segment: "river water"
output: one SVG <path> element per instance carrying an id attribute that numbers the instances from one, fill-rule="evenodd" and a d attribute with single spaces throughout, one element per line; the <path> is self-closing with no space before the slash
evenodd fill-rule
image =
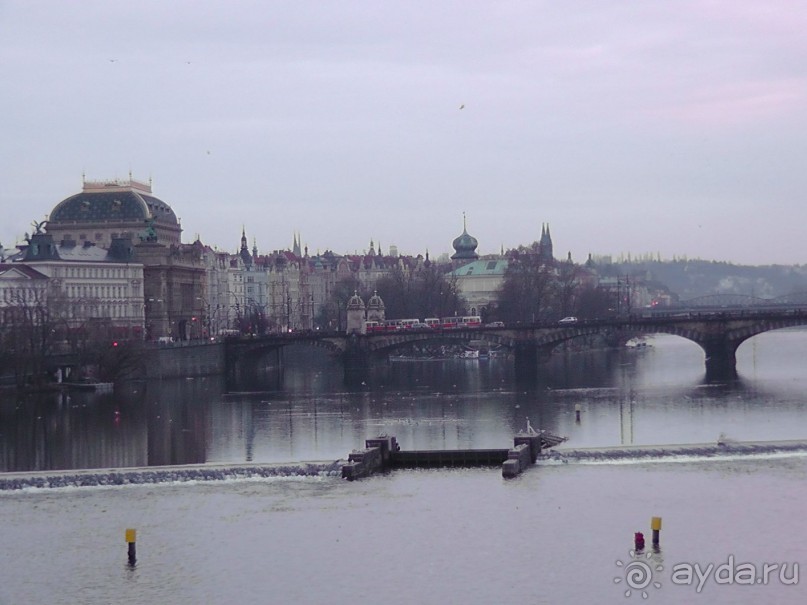
<path id="1" fill-rule="evenodd" d="M 510 359 L 400 362 L 381 367 L 360 386 L 345 388 L 339 368 L 326 358 L 288 356 L 287 367 L 238 393 L 224 393 L 220 380 L 211 378 L 131 385 L 110 396 L 79 394 L 22 400 L 5 398 L 0 405 L 0 471 L 8 472 L 194 464 L 290 463 L 337 460 L 379 432 L 396 436 L 403 449 L 509 447 L 513 433 L 530 425 L 569 437 L 562 449 L 633 446 L 637 455 L 543 461 L 514 480 L 503 480 L 499 469 L 400 471 L 348 484 L 334 475 L 0 491 L 3 545 L 0 549 L 0 603 L 356 603 L 376 599 L 389 603 L 618 603 L 646 600 L 659 603 L 804 603 L 807 589 L 798 574 L 807 560 L 803 514 L 807 485 L 807 447 L 788 453 L 765 450 L 751 456 L 729 447 L 720 455 L 642 456 L 644 446 L 746 441 L 807 440 L 807 380 L 802 361 L 807 351 L 806 331 L 780 331 L 754 337 L 738 350 L 739 381 L 718 385 L 704 383 L 703 353 L 696 345 L 675 337 L 657 336 L 641 349 L 557 356 L 530 381 L 516 380 Z M 630 553 L 636 530 L 650 538 L 650 517 L 663 517 L 660 552 Z M 129 568 L 123 536 L 129 526 L 138 530 L 138 564 Z M 648 580 L 630 574 L 649 570 Z M 764 564 L 778 567 L 763 576 Z"/>

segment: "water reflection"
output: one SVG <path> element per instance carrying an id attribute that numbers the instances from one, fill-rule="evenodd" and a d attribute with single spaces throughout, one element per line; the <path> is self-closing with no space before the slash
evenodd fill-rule
<path id="1" fill-rule="evenodd" d="M 403 448 L 494 448 L 509 445 L 512 433 L 525 427 L 528 416 L 532 425 L 568 436 L 571 447 L 714 442 L 720 434 L 739 440 L 801 439 L 807 436 L 800 427 L 807 401 L 799 360 L 807 346 L 807 332 L 789 331 L 758 336 L 738 351 L 738 370 L 743 378 L 722 385 L 704 382 L 703 353 L 696 345 L 675 337 L 656 337 L 643 349 L 558 355 L 525 380 L 516 377 L 511 359 L 399 362 L 379 365 L 358 386 L 344 387 L 341 366 L 325 355 L 290 353 L 284 368 L 268 368 L 257 382 L 236 393 L 225 393 L 222 379 L 212 377 L 129 385 L 108 396 L 80 393 L 43 395 L 19 399 L 7 397 L 0 402 L 0 471 L 164 465 L 215 462 L 333 460 L 362 445 L 365 438 L 381 433 L 395 434 Z M 580 407 L 580 422 L 575 420 L 575 405 Z"/>

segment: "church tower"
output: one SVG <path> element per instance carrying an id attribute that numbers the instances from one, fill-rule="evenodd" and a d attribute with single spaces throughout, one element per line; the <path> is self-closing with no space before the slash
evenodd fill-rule
<path id="1" fill-rule="evenodd" d="M 294 235 L 292 252 L 298 259 L 301 255 L 301 245 L 299 235 L 299 233 L 295 232 Z"/>
<path id="2" fill-rule="evenodd" d="M 554 260 L 553 247 L 549 225 L 548 223 L 543 223 L 541 237 L 539 244 L 540 244 L 540 255 L 545 262 L 550 262 Z"/>
<path id="3" fill-rule="evenodd" d="M 247 238 L 245 234 L 245 229 L 242 225 L 241 247 L 240 248 L 239 255 L 246 269 L 252 268 L 252 256 L 250 252 L 248 247 Z"/>

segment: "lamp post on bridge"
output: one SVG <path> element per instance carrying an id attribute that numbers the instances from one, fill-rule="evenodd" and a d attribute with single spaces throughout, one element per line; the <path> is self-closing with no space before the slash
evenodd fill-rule
<path id="1" fill-rule="evenodd" d="M 623 313 L 629 316 L 632 311 L 632 293 L 630 276 L 626 275 L 624 279 L 621 277 L 617 277 L 617 284 L 616 295 L 617 299 L 616 304 L 616 311 L 617 317 L 622 317 Z"/>

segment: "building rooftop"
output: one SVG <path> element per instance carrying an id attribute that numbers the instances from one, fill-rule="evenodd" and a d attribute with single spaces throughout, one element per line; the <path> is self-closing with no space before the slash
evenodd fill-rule
<path id="1" fill-rule="evenodd" d="M 486 275 L 491 276 L 503 276 L 508 266 L 508 260 L 477 260 L 468 264 L 462 266 L 451 272 L 451 275 L 459 277 L 478 276 Z"/>
<path id="2" fill-rule="evenodd" d="M 44 280 L 50 279 L 47 276 L 36 270 L 28 266 L 20 264 L 0 263 L 0 279 L 5 279 L 18 277 L 24 277 L 29 279 Z"/>
<path id="3" fill-rule="evenodd" d="M 55 225 L 66 223 L 146 221 L 152 219 L 158 224 L 178 225 L 178 220 L 170 206 L 158 198 L 151 195 L 151 186 L 131 179 L 124 181 L 119 180 L 107 181 L 85 181 L 82 191 L 65 199 L 56 206 L 50 214 L 48 224 Z"/>

